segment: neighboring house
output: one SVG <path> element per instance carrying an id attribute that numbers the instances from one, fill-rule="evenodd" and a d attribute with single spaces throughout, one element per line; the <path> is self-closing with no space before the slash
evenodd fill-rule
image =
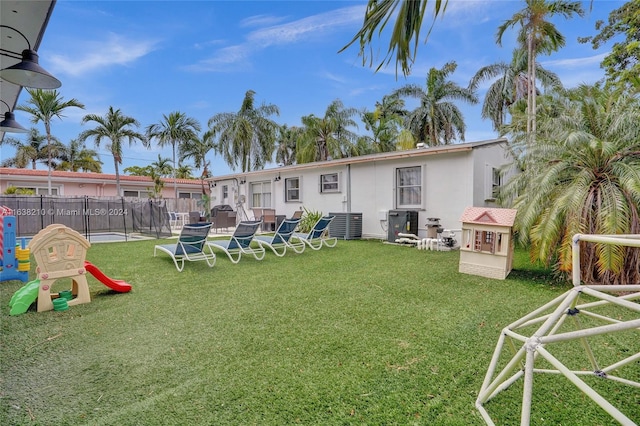
<path id="1" fill-rule="evenodd" d="M 69 196 L 95 196 L 100 197 L 116 196 L 116 178 L 114 174 L 83 172 L 52 171 L 52 195 Z M 4 194 L 8 187 L 23 188 L 33 190 L 36 195 L 48 195 L 48 171 L 22 168 L 0 168 L 0 193 Z M 148 198 L 153 189 L 154 185 L 150 177 L 142 176 L 132 176 L 120 175 L 120 184 L 124 197 Z M 201 199 L 202 193 L 202 181 L 195 179 L 178 179 L 177 182 L 179 198 L 190 198 Z M 165 177 L 162 192 L 162 199 L 174 199 L 173 179 Z M 209 190 L 208 183 L 204 183 L 205 191 Z"/>
<path id="2" fill-rule="evenodd" d="M 474 207 L 468 207 L 461 216 L 462 228 L 462 240 L 460 250 L 459 272 L 491 278 L 505 279 L 512 269 L 514 245 L 512 228 L 514 223 L 517 211 L 513 209 Z"/>
<path id="3" fill-rule="evenodd" d="M 387 239 L 387 217 L 389 210 L 401 209 L 418 211 L 419 237 L 425 237 L 427 218 L 439 218 L 441 227 L 460 230 L 460 216 L 467 206 L 495 206 L 495 194 L 503 179 L 500 169 L 512 162 L 508 152 L 506 138 L 486 141 L 391 152 L 275 168 L 266 170 L 232 174 L 210 178 L 212 204 L 229 204 L 236 207 L 240 218 L 252 218 L 251 208 L 276 208 L 276 214 L 289 216 L 301 208 L 325 213 L 342 212 L 362 213 L 362 238 Z"/>

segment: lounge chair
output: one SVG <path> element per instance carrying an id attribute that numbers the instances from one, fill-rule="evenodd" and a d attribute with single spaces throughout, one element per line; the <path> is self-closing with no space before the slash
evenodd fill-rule
<path id="1" fill-rule="evenodd" d="M 320 250 L 324 244 L 328 247 L 334 247 L 337 243 L 337 238 L 327 236 L 328 229 L 329 225 L 336 216 L 324 216 L 317 221 L 308 234 L 300 233 L 294 233 L 291 237 L 306 243 L 312 250 Z"/>
<path id="2" fill-rule="evenodd" d="M 250 247 L 259 226 L 261 225 L 262 221 L 242 221 L 237 226 L 232 236 L 227 240 L 212 240 L 207 242 L 208 246 L 214 249 L 220 249 L 226 254 L 233 263 L 237 263 L 240 261 L 242 254 L 249 254 L 258 260 L 262 260 L 265 255 L 265 249 L 261 244 L 256 247 Z"/>
<path id="3" fill-rule="evenodd" d="M 196 261 L 205 260 L 209 267 L 214 267 L 216 260 L 216 254 L 205 244 L 211 227 L 211 223 L 204 222 L 200 223 L 184 225 L 176 244 L 156 245 L 154 248 L 154 258 L 159 250 L 165 252 L 171 257 L 179 273 L 183 270 L 185 261 Z"/>
<path id="4" fill-rule="evenodd" d="M 270 236 L 265 235 L 261 235 L 254 237 L 255 241 L 262 246 L 265 246 L 271 249 L 277 256 L 282 257 L 286 252 L 287 248 L 290 248 L 297 253 L 302 253 L 305 248 L 305 243 L 301 241 L 295 242 L 291 241 L 291 237 L 301 219 L 285 219 L 279 226 L 274 235 Z"/>

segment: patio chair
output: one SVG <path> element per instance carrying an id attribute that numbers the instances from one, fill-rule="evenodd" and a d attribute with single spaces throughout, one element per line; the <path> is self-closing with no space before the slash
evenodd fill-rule
<path id="1" fill-rule="evenodd" d="M 254 239 L 259 245 L 269 247 L 277 256 L 282 257 L 286 252 L 287 248 L 290 248 L 299 254 L 303 252 L 305 248 L 305 243 L 299 240 L 297 243 L 292 241 L 291 238 L 301 219 L 285 219 L 279 226 L 274 235 L 270 236 L 264 235 L 255 236 Z"/>
<path id="2" fill-rule="evenodd" d="M 309 246 L 312 250 L 320 250 L 322 246 L 333 247 L 337 244 L 337 238 L 333 237 L 327 236 L 329 225 L 336 216 L 324 216 L 318 220 L 308 234 L 302 233 L 294 233 L 291 237 L 300 240 Z"/>
<path id="3" fill-rule="evenodd" d="M 158 250 L 165 252 L 171 257 L 179 273 L 183 270 L 185 261 L 206 261 L 209 267 L 214 267 L 216 260 L 216 255 L 206 243 L 207 237 L 211 227 L 211 223 L 204 222 L 200 223 L 183 225 L 177 244 L 156 245 L 154 248 L 154 257 L 156 257 Z"/>
<path id="4" fill-rule="evenodd" d="M 207 244 L 213 249 L 220 249 L 225 253 L 234 264 L 240 261 L 242 254 L 251 255 L 257 260 L 262 260 L 265 255 L 265 250 L 263 246 L 258 244 L 258 247 L 252 247 L 251 245 L 258 228 L 261 224 L 261 221 L 242 221 L 237 226 L 232 236 L 227 240 L 216 240 L 208 241 Z"/>
<path id="5" fill-rule="evenodd" d="M 276 227 L 276 213 L 275 209 L 263 209 L 262 216 L 262 224 L 261 228 L 263 232 L 268 231 L 275 231 Z"/>
<path id="6" fill-rule="evenodd" d="M 293 214 L 291 218 L 292 219 L 301 219 L 302 217 L 303 211 L 301 210 L 296 210 Z"/>

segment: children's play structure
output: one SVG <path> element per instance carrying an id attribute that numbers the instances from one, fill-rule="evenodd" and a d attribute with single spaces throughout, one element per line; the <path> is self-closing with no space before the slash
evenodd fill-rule
<path id="1" fill-rule="evenodd" d="M 517 210 L 503 208 L 467 207 L 461 216 L 462 228 L 462 240 L 460 249 L 459 272 L 474 275 L 498 279 L 505 279 L 512 269 L 513 256 L 514 250 L 512 230 Z"/>
<path id="2" fill-rule="evenodd" d="M 37 300 L 37 311 L 42 312 L 56 308 L 56 299 L 61 299 L 63 292 L 53 293 L 51 288 L 55 282 L 62 279 L 72 280 L 71 291 L 64 291 L 67 301 L 63 308 L 79 304 L 89 303 L 91 299 L 86 274 L 90 273 L 99 281 L 115 291 L 120 292 L 127 292 L 131 290 L 131 285 L 121 280 L 115 280 L 105 275 L 93 264 L 85 260 L 86 254 L 90 244 L 83 236 L 76 231 L 60 224 L 51 224 L 31 239 L 28 248 L 35 258 L 37 278 L 24 286 L 15 293 L 10 302 L 10 315 L 16 315 L 26 312 L 30 305 Z"/>
<path id="3" fill-rule="evenodd" d="M 560 296 L 504 328 L 500 336 L 475 405 L 488 425 L 495 425 L 484 405 L 522 378 L 523 380 L 521 415 L 521 425 L 530 425 L 532 408 L 534 378 L 546 373 L 562 382 L 555 391 L 560 395 L 567 386 L 572 384 L 622 425 L 628 426 L 635 425 L 638 419 L 632 420 L 623 413 L 624 407 L 616 407 L 581 378 L 588 376 L 616 382 L 636 388 L 628 393 L 630 405 L 638 402 L 633 396 L 639 393 L 640 383 L 623 377 L 629 368 L 637 370 L 640 359 L 640 353 L 619 352 L 614 354 L 607 350 L 607 337 L 615 333 L 622 339 L 637 343 L 640 337 L 640 283 L 621 285 L 590 285 L 581 283 L 580 244 L 594 244 L 634 247 L 640 247 L 640 235 L 590 235 L 576 234 L 572 241 L 572 270 L 573 288 Z M 584 352 L 585 358 L 563 357 L 558 350 L 568 346 L 572 349 Z M 599 362 L 606 357 L 606 366 Z"/>
<path id="4" fill-rule="evenodd" d="M 24 247 L 25 243 L 23 239 L 20 245 L 17 245 L 16 238 L 16 220 L 11 209 L 0 205 L 0 282 L 11 280 L 20 280 L 27 283 L 30 266 L 29 248 Z"/>

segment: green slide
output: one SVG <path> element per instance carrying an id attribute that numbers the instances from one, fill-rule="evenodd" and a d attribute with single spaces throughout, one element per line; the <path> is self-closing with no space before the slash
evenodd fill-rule
<path id="1" fill-rule="evenodd" d="M 39 291 L 40 280 L 36 279 L 28 283 L 18 290 L 12 297 L 9 304 L 11 308 L 10 315 L 18 315 L 26 312 L 31 304 L 37 299 Z"/>

